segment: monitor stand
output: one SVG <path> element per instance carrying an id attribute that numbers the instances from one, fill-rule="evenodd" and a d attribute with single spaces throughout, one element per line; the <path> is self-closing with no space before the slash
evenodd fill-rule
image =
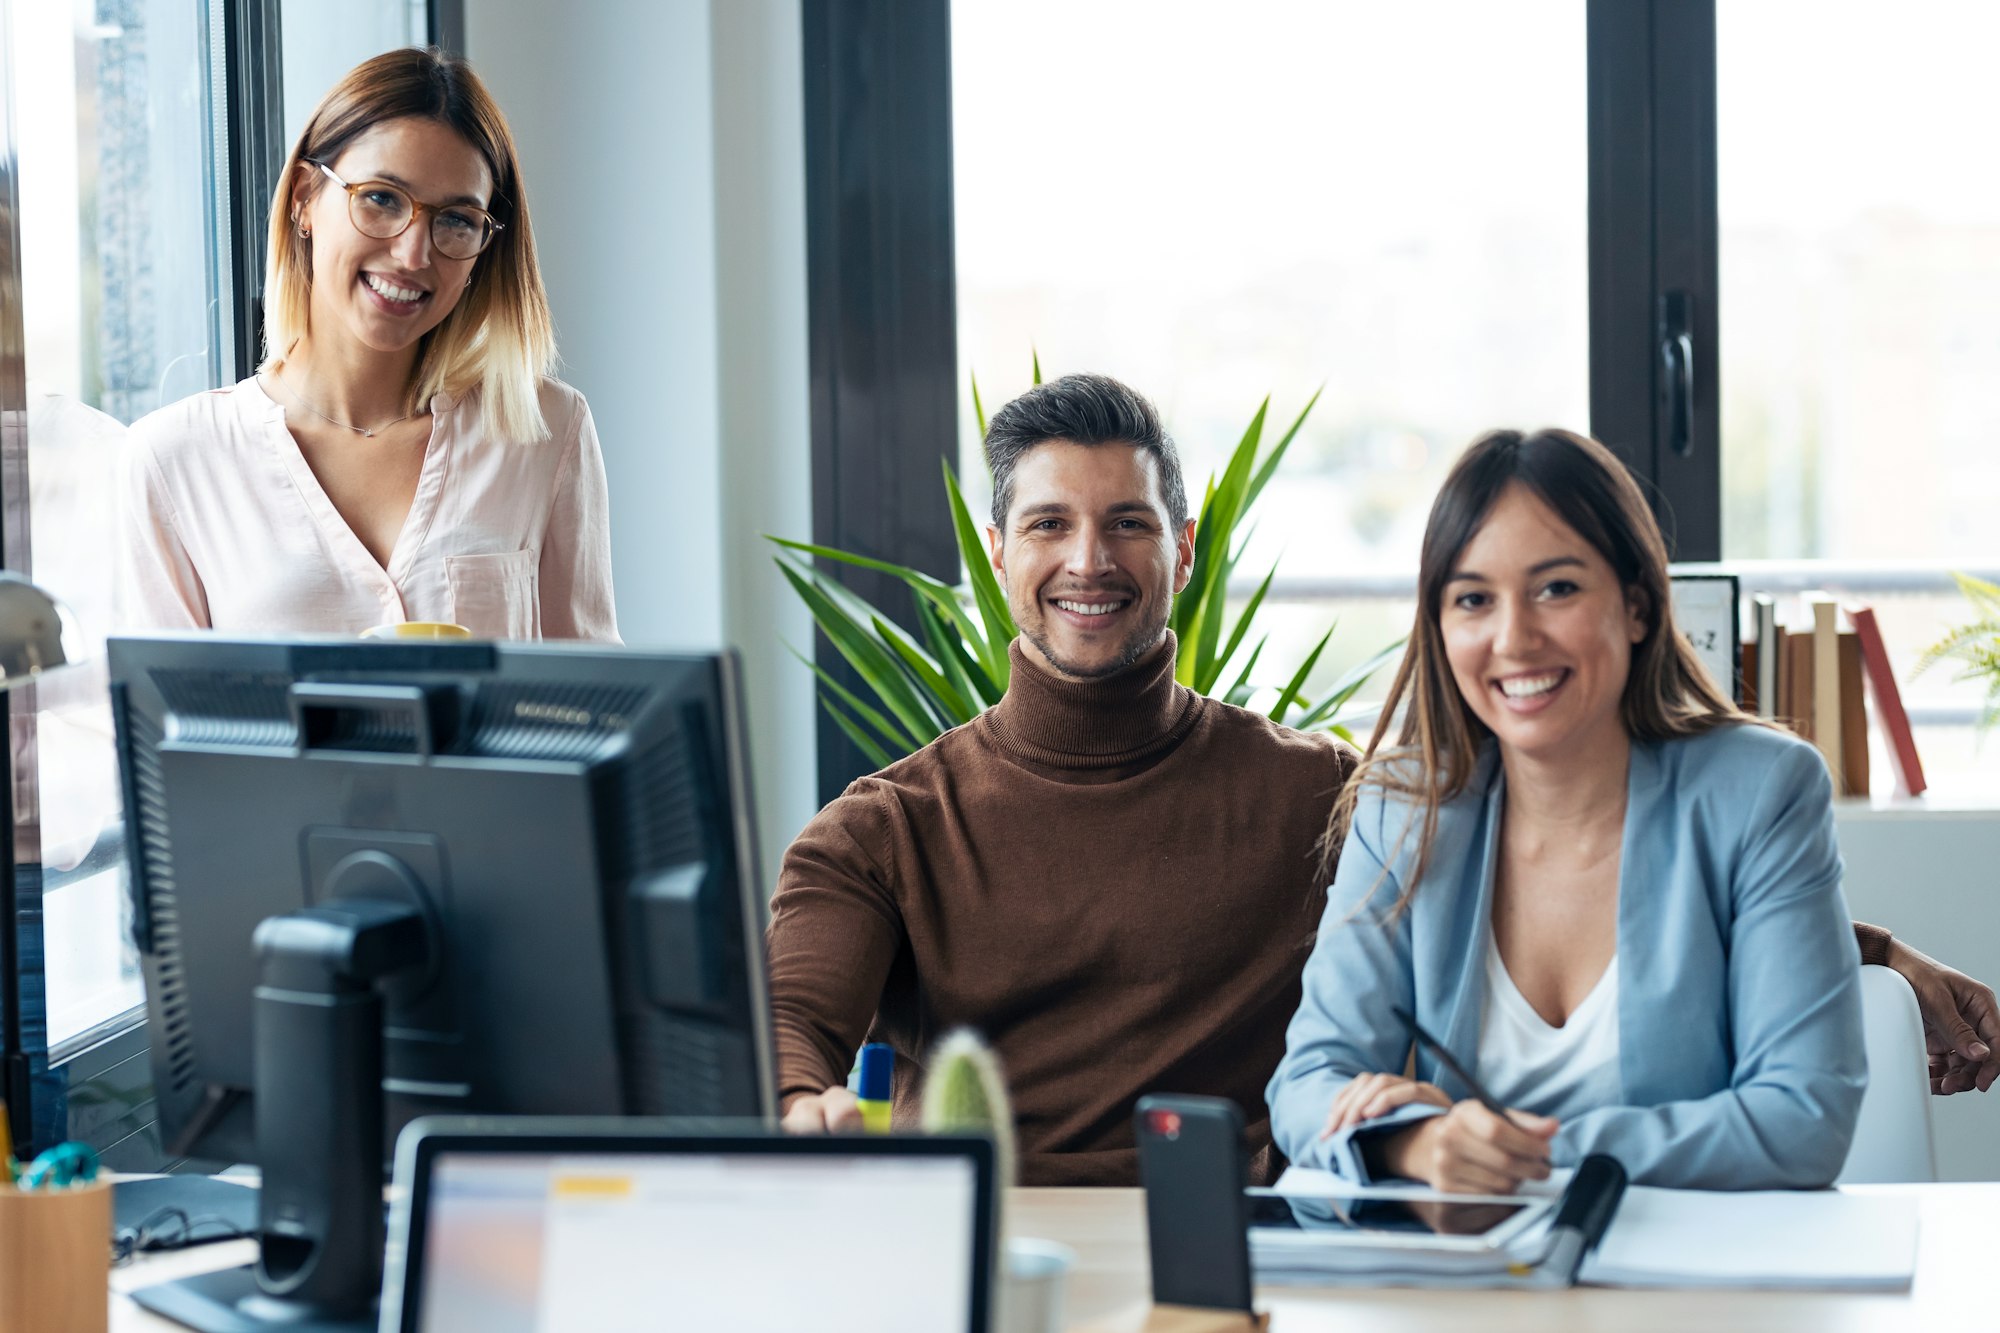
<path id="1" fill-rule="evenodd" d="M 404 903 L 359 898 L 341 899 L 263 921 L 253 936 L 262 967 L 253 1002 L 256 1139 L 261 1170 L 257 1264 L 144 1288 L 131 1293 L 140 1306 L 203 1333 L 375 1333 L 386 1236 L 381 1192 L 384 1150 L 382 981 L 425 962 L 430 944 L 422 912 Z"/>

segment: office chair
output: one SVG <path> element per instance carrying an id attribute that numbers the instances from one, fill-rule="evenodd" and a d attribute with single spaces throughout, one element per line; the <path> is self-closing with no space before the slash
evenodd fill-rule
<path id="1" fill-rule="evenodd" d="M 1914 993 L 1900 974 L 1885 966 L 1868 965 L 1861 967 L 1865 1047 L 1870 1074 L 1849 1155 L 1836 1184 L 1935 1181 L 1936 1175 L 1927 1059 L 1922 1021 Z"/>

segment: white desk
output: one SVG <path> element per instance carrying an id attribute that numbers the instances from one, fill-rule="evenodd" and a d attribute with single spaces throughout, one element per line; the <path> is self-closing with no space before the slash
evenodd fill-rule
<path id="1" fill-rule="evenodd" d="M 1273 1333 L 1410 1333 L 1415 1330 L 1475 1330 L 1479 1333 L 1586 1333 L 1678 1333 L 1756 1328 L 1761 1333 L 1928 1333 L 2000 1325 L 2000 1303 L 1992 1278 L 2000 1263 L 2000 1183 L 1856 1187 L 1856 1192 L 1913 1192 L 1923 1201 L 1917 1278 L 1910 1292 L 1891 1294 L 1570 1291 L 1545 1293 L 1273 1289 L 1259 1291 L 1259 1307 L 1271 1311 Z M 1149 1282 L 1141 1191 L 1134 1189 L 1085 1190 L 1029 1189 L 1013 1191 L 1014 1234 L 1058 1239 L 1077 1250 L 1080 1262 L 1067 1295 L 1071 1326 L 1078 1333 L 1137 1333 L 1147 1327 Z M 254 1252 L 249 1242 L 231 1242 L 174 1255 L 150 1257 L 112 1273 L 112 1333 L 160 1333 L 180 1327 L 140 1310 L 121 1294 L 139 1285 L 250 1260 Z"/>

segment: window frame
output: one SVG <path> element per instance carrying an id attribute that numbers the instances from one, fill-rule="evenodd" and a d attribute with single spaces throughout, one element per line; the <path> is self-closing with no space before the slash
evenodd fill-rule
<path id="1" fill-rule="evenodd" d="M 956 459 L 958 411 L 949 0 L 802 0 L 813 541 L 958 581 L 960 553 L 942 489 L 941 461 Z M 828 802 L 873 766 L 823 710 L 816 711 L 819 800 Z M 824 570 L 893 617 L 912 615 L 911 594 L 895 577 L 845 565 L 821 564 Z M 859 680 L 824 636 L 815 634 L 815 659 L 821 668 L 852 689 Z"/>
<path id="2" fill-rule="evenodd" d="M 1655 508 L 1675 562 L 1721 560 L 1721 517 L 1715 22 L 1714 0 L 1589 0 L 1587 12 L 1588 149 L 1591 433 L 1618 454 L 1640 480 Z M 1664 352 L 1670 335 L 1665 306 L 1677 296 L 1683 302 L 1691 357 L 1686 448 L 1677 451 L 1670 442 L 1671 401 Z"/>

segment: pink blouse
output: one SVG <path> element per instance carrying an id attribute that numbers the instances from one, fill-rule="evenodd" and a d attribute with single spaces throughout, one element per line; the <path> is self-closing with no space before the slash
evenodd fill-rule
<path id="1" fill-rule="evenodd" d="M 482 638 L 618 640 L 613 603 L 606 475 L 590 411 L 580 393 L 552 378 L 541 381 L 540 403 L 552 437 L 534 444 L 496 440 L 483 435 L 475 394 L 459 401 L 441 393 L 431 401 L 432 426 L 411 508 L 384 569 L 341 518 L 285 426 L 284 410 L 252 378 L 163 407 L 132 425 L 122 459 L 118 619 L 130 628 L 207 628 L 248 634 L 357 634 L 376 624 L 407 621 L 455 621 Z"/>

